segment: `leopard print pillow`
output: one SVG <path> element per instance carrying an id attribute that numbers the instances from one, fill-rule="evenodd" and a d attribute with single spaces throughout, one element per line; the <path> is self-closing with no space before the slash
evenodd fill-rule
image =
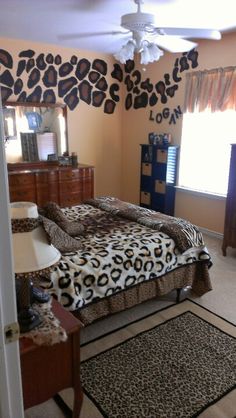
<path id="1" fill-rule="evenodd" d="M 84 233 L 84 226 L 80 223 L 77 221 L 69 221 L 62 211 L 60 207 L 54 202 L 48 202 L 43 208 L 43 212 L 44 216 L 55 222 L 55 223 L 59 225 L 59 227 L 72 237 L 80 235 Z"/>
<path id="2" fill-rule="evenodd" d="M 41 217 L 44 229 L 46 233 L 50 243 L 61 252 L 63 253 L 68 252 L 73 252 L 78 250 L 81 249 L 81 243 L 77 240 L 73 238 L 64 231 L 54 222 L 49 219 L 42 216 Z"/>

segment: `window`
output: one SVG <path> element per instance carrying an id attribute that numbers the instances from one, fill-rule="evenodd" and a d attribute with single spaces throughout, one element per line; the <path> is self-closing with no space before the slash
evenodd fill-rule
<path id="1" fill-rule="evenodd" d="M 190 189 L 215 194 L 226 195 L 227 191 L 230 156 L 231 149 L 230 144 L 236 141 L 236 114 L 235 110 L 228 110 L 221 112 L 212 112 L 208 109 L 202 112 L 185 113 L 183 117 L 183 122 L 180 155 L 179 182 L 179 186 Z"/>

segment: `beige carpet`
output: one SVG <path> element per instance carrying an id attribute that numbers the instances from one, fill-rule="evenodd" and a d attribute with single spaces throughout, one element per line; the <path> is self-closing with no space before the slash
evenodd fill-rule
<path id="1" fill-rule="evenodd" d="M 204 237 L 213 259 L 213 265 L 211 269 L 211 276 L 213 287 L 212 291 L 200 298 L 197 298 L 188 291 L 184 292 L 186 296 L 191 297 L 194 301 L 198 303 L 226 319 L 236 324 L 236 311 L 235 307 L 236 293 L 236 250 L 228 249 L 227 253 L 227 257 L 223 257 L 221 251 L 221 240 L 205 235 Z M 150 301 L 124 312 L 103 320 L 86 328 L 82 334 L 82 342 L 98 337 L 101 333 L 110 332 L 112 329 L 121 327 L 127 323 L 164 307 L 172 305 L 175 301 L 175 292 L 172 293 L 156 301 Z M 43 404 L 25 411 L 25 418 L 63 418 L 64 416 L 52 399 Z M 84 402 L 83 409 L 81 413 L 81 418 L 96 418 L 96 415 L 87 415 L 86 406 L 86 402 Z M 232 418 L 236 416 L 236 401 L 233 396 L 232 404 L 234 409 L 234 415 L 225 416 L 225 418 Z M 223 415 L 211 415 L 215 418 L 223 418 Z M 200 417 L 205 418 L 203 414 Z"/>

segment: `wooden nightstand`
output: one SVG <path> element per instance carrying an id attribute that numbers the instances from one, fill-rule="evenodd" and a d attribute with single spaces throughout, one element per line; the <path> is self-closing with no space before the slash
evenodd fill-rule
<path id="1" fill-rule="evenodd" d="M 48 346 L 41 346 L 34 344 L 32 340 L 24 337 L 20 339 L 20 352 L 24 407 L 25 409 L 44 402 L 57 394 L 61 390 L 69 387 L 73 387 L 74 393 L 73 418 L 78 418 L 79 416 L 82 403 L 83 394 L 80 381 L 80 329 L 82 325 L 80 321 L 62 307 L 63 306 L 53 299 L 52 310 L 54 314 L 60 321 L 61 325 L 65 330 L 68 336 L 67 341 Z"/>

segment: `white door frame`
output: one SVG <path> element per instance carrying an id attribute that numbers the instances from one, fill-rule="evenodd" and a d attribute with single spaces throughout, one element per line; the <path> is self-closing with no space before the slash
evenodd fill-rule
<path id="1" fill-rule="evenodd" d="M 7 168 L 5 155 L 2 112 L 1 101 L 0 95 L 0 418 L 24 418 L 21 378 L 20 366 L 19 345 L 18 341 L 6 343 L 4 330 L 5 326 L 17 322 L 15 287 L 13 268 L 12 251 L 11 232 L 9 212 L 9 196 Z"/>

